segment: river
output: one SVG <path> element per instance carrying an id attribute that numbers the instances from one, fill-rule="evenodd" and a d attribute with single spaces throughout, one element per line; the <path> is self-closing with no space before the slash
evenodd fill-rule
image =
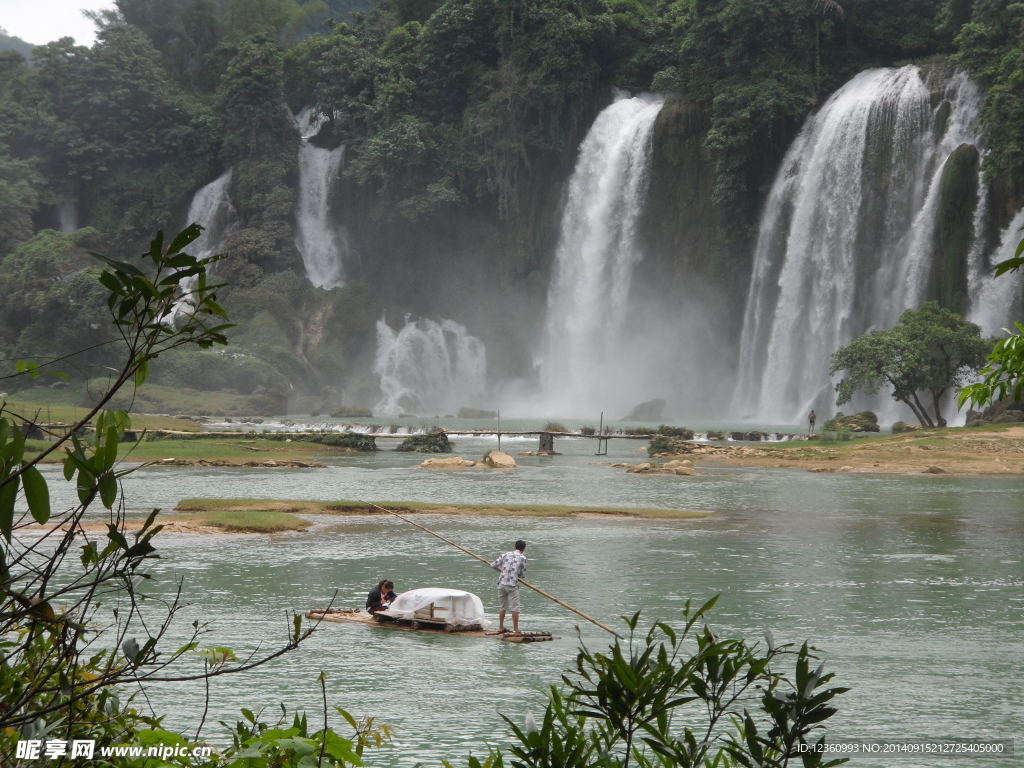
<path id="1" fill-rule="evenodd" d="M 641 609 L 648 619 L 676 619 L 685 600 L 722 595 L 711 619 L 721 634 L 759 638 L 766 624 L 780 643 L 808 641 L 824 651 L 838 684 L 849 687 L 829 732 L 841 738 L 1014 738 L 1024 746 L 1024 668 L 1019 661 L 1024 625 L 1024 478 L 816 474 L 803 471 L 699 468 L 699 477 L 635 476 L 596 462 L 636 461 L 643 442 L 612 441 L 610 457 L 593 457 L 594 442 L 562 439 L 555 443 L 561 457 L 519 457 L 516 471 L 437 472 L 415 468 L 422 456 L 383 451 L 373 456 L 327 457 L 328 470 L 143 469 L 125 481 L 125 493 L 136 513 L 191 497 L 601 505 L 695 509 L 714 513 L 703 520 L 659 521 L 616 518 L 496 518 L 421 516 L 417 520 L 488 558 L 510 548 L 517 537 L 528 541 L 529 580 L 606 622 Z M 430 636 L 328 624 L 297 650 L 251 673 L 219 679 L 213 686 L 206 735 L 224 737 L 219 720 L 233 721 L 242 706 L 273 713 L 280 703 L 319 712 L 318 673 L 327 673 L 328 700 L 357 715 L 373 715 L 395 727 L 394 748 L 368 758 L 369 765 L 465 764 L 465 754 L 508 742 L 501 713 L 517 720 L 542 710 L 544 692 L 575 659 L 577 617 L 532 593 L 525 593 L 523 628 L 553 630 L 562 640 L 525 646 L 448 636 Z M 187 606 L 176 621 L 176 637 L 184 636 L 193 620 L 209 623 L 208 644 L 233 647 L 238 654 L 284 641 L 290 612 L 325 605 L 338 589 L 337 605 L 360 606 L 370 586 L 387 576 L 402 590 L 422 586 L 451 586 L 475 591 L 496 611 L 495 574 L 474 560 L 394 518 L 320 516 L 310 531 L 274 535 L 161 535 L 150 593 L 166 596 L 182 578 Z M 201 684 L 177 684 L 152 691 L 152 703 L 171 726 L 196 727 L 204 703 Z M 495 442 L 476 438 L 456 441 L 458 454 L 476 459 Z M 974 765 L 974 759 L 905 760 L 901 767 Z M 607 642 L 602 631 L 584 623 L 581 638 L 593 647 Z M 532 441 L 503 439 L 503 448 L 513 453 L 535 447 Z"/>

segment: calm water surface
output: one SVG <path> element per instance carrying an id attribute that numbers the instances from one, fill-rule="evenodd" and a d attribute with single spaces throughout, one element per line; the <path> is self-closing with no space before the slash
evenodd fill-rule
<path id="1" fill-rule="evenodd" d="M 937 476 L 823 475 L 794 470 L 704 469 L 698 478 L 635 476 L 594 463 L 592 442 L 559 440 L 560 457 L 520 457 L 517 471 L 440 473 L 416 469 L 420 456 L 383 452 L 372 457 L 328 458 L 329 470 L 265 471 L 152 468 L 138 472 L 125 485 L 134 508 L 171 507 L 185 497 L 225 497 L 535 503 L 680 508 L 713 512 L 711 517 L 693 521 L 642 521 L 623 519 L 526 519 L 425 516 L 416 519 L 484 556 L 496 556 L 520 536 L 529 542 L 530 580 L 607 623 L 641 608 L 649 618 L 674 619 L 686 600 L 722 595 L 712 619 L 721 632 L 759 637 L 764 622 L 780 641 L 809 641 L 825 651 L 838 684 L 848 686 L 830 733 L 849 738 L 971 737 L 1014 738 L 1024 750 L 1024 670 L 1020 662 L 1024 632 L 1024 479 Z M 319 707 L 318 673 L 327 672 L 329 701 L 357 715 L 375 715 L 395 727 L 394 748 L 369 760 L 380 766 L 438 765 L 442 756 L 463 764 L 465 754 L 508 741 L 500 713 L 518 719 L 543 707 L 543 692 L 575 658 L 577 617 L 532 593 L 524 593 L 524 628 L 553 630 L 562 641 L 524 646 L 447 636 L 425 636 L 344 625 L 328 625 L 300 648 L 254 672 L 222 679 L 214 686 L 209 723 L 234 719 L 240 707 Z M 403 588 L 450 585 L 479 593 L 489 611 L 497 610 L 493 571 L 400 521 L 374 517 L 319 517 L 310 531 L 276 535 L 163 535 L 151 593 L 167 594 L 181 578 L 189 604 L 176 624 L 181 635 L 193 620 L 210 623 L 209 644 L 232 646 L 238 653 L 285 640 L 288 613 L 326 604 L 338 589 L 338 605 L 361 605 L 370 586 L 387 576 Z M 196 727 L 204 702 L 199 684 L 164 686 L 151 698 L 173 726 Z M 637 460 L 639 443 L 618 441 L 606 461 Z M 474 458 L 495 444 L 467 438 L 457 443 L 460 455 Z M 900 767 L 974 765 L 978 760 L 939 759 L 931 763 L 901 758 Z M 605 634 L 589 624 L 580 628 L 587 644 L 603 645 Z M 504 441 L 506 451 L 534 448 L 533 441 Z"/>

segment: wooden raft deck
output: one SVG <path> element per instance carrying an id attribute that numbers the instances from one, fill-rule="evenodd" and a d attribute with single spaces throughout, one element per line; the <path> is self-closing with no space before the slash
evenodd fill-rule
<path id="1" fill-rule="evenodd" d="M 378 615 L 379 618 L 358 609 L 330 609 L 326 611 L 310 610 L 305 615 L 308 619 L 342 623 L 350 623 L 396 630 L 412 631 L 439 634 L 455 634 L 462 637 L 487 638 L 516 643 L 529 643 L 549 641 L 560 639 L 547 632 L 524 632 L 519 635 L 512 636 L 492 630 L 465 630 L 455 629 L 441 622 L 404 620 Z"/>

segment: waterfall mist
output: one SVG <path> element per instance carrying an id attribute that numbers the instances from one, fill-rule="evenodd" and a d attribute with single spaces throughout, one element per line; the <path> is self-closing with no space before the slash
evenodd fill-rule
<path id="1" fill-rule="evenodd" d="M 475 405 L 477 399 L 485 392 L 487 363 L 484 342 L 470 334 L 465 326 L 451 320 L 421 319 L 411 323 L 407 314 L 404 327 L 396 332 L 382 318 L 377 324 L 377 346 L 374 371 L 380 378 L 382 398 L 373 409 L 376 414 L 396 414 L 408 412 L 424 415 L 442 415 L 454 413 L 463 406 Z"/>
<path id="2" fill-rule="evenodd" d="M 800 423 L 812 408 L 825 415 L 835 411 L 834 382 L 828 374 L 831 353 L 868 329 L 892 326 L 904 309 L 916 308 L 926 300 L 937 244 L 940 177 L 949 154 L 962 144 L 977 145 L 976 122 L 981 102 L 981 92 L 962 73 L 935 84 L 916 65 L 899 68 L 863 71 L 833 95 L 806 123 L 785 157 L 762 213 L 742 333 L 739 376 L 733 407 L 734 416 L 772 423 Z M 893 401 L 883 396 L 870 403 L 891 418 L 895 412 Z"/>
<path id="3" fill-rule="evenodd" d="M 296 209 L 295 244 L 302 257 L 307 276 L 314 286 L 327 289 L 344 285 L 345 279 L 343 256 L 348 249 L 347 237 L 341 225 L 333 223 L 331 215 L 331 195 L 344 159 L 345 145 L 329 150 L 315 146 L 309 141 L 319 132 L 321 115 L 311 108 L 306 108 L 294 117 L 302 138 L 298 156 L 299 174 L 298 198 Z"/>
<path id="4" fill-rule="evenodd" d="M 629 296 L 634 269 L 644 256 L 636 232 L 645 199 L 654 125 L 664 98 L 648 94 L 632 97 L 620 92 L 613 103 L 600 113 L 580 147 L 578 161 L 570 180 L 548 299 L 540 365 L 542 390 L 541 409 L 552 415 L 589 415 L 612 408 L 628 409 L 638 398 L 640 371 L 625 371 L 623 356 L 627 342 L 623 333 L 629 314 Z"/>

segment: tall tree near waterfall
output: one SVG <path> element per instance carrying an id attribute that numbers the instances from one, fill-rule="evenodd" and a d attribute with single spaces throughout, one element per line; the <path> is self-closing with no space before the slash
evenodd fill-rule
<path id="1" fill-rule="evenodd" d="M 885 386 L 891 386 L 893 398 L 909 406 L 923 427 L 945 426 L 946 422 L 941 413 L 941 401 L 946 392 L 964 386 L 982 367 L 993 341 L 984 339 L 978 326 L 932 301 L 924 304 L 920 310 L 907 310 L 900 317 L 899 323 L 894 328 L 869 331 L 836 351 L 831 357 L 830 376 L 845 370 L 848 375 L 836 384 L 837 407 L 849 402 L 858 390 L 870 395 L 876 394 Z M 929 412 L 928 399 L 935 417 Z"/>

